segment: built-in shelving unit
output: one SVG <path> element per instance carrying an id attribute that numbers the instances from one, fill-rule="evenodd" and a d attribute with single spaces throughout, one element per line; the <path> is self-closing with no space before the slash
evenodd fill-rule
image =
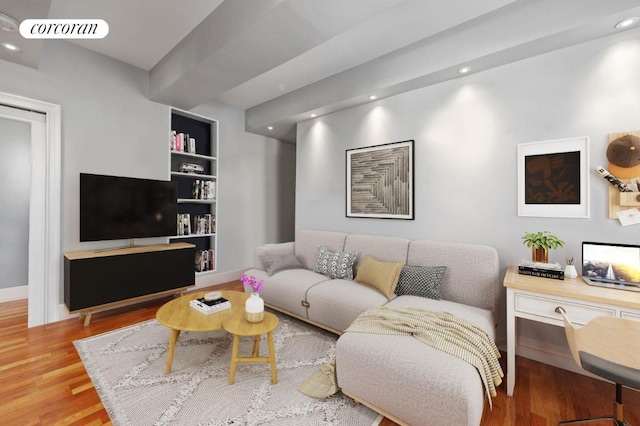
<path id="1" fill-rule="evenodd" d="M 176 184 L 177 191 L 178 215 L 176 219 L 176 235 L 169 240 L 186 241 L 196 246 L 194 265 L 197 275 L 209 273 L 216 270 L 218 183 L 218 121 L 178 109 L 171 109 L 170 156 L 170 180 Z"/>

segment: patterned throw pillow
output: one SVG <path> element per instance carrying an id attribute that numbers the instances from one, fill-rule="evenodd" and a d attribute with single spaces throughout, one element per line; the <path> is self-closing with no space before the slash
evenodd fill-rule
<path id="1" fill-rule="evenodd" d="M 424 297 L 437 300 L 441 300 L 440 289 L 441 282 L 447 266 L 435 266 L 431 267 L 413 266 L 404 266 L 400 274 L 399 280 L 395 290 L 395 292 L 398 296 L 403 295 L 412 295 Z"/>
<path id="2" fill-rule="evenodd" d="M 314 272 L 320 273 L 330 278 L 339 278 L 351 280 L 353 279 L 353 266 L 358 252 L 352 251 L 334 252 L 321 245 L 319 248 L 319 255 L 316 267 L 314 268 Z"/>

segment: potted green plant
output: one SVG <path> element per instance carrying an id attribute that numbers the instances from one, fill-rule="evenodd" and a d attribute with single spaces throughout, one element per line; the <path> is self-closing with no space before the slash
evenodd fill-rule
<path id="1" fill-rule="evenodd" d="M 523 244 L 532 249 L 532 260 L 535 262 L 541 262 L 548 263 L 548 250 L 564 246 L 564 241 L 561 240 L 556 236 L 547 231 L 541 231 L 533 233 L 525 232 L 522 238 Z"/>

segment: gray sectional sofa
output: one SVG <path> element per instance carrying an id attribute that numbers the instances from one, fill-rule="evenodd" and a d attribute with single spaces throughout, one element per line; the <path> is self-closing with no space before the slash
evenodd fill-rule
<path id="1" fill-rule="evenodd" d="M 336 369 L 338 384 L 343 392 L 398 423 L 410 425 L 479 425 L 485 405 L 485 392 L 480 376 L 475 368 L 458 358 L 430 347 L 409 336 L 384 335 L 350 332 L 341 334 L 364 311 L 382 306 L 395 307 L 417 307 L 437 311 L 445 311 L 470 321 L 483 329 L 494 339 L 500 286 L 498 257 L 495 248 L 482 245 L 407 239 L 403 238 L 312 230 L 297 231 L 295 242 L 263 245 L 255 249 L 254 268 L 245 272 L 266 281 L 261 294 L 267 306 L 341 335 L 336 345 Z M 335 252 L 358 252 L 353 266 L 354 278 L 366 255 L 384 262 L 400 262 L 409 266 L 446 266 L 439 288 L 441 300 L 407 294 L 388 298 L 378 289 L 348 279 L 332 278 L 313 270 L 318 267 L 319 250 L 321 246 Z M 272 264 L 265 265 L 263 261 L 295 256 L 301 265 L 285 265 L 276 273 Z"/>

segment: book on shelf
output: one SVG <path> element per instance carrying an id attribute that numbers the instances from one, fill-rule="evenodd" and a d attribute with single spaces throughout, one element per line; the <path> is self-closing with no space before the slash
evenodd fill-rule
<path id="1" fill-rule="evenodd" d="M 525 261 L 521 261 L 518 267 L 518 272 L 519 274 L 553 279 L 564 280 L 564 271 L 559 263 L 544 263 Z"/>
<path id="2" fill-rule="evenodd" d="M 177 234 L 175 235 L 182 236 L 191 234 L 191 221 L 190 214 L 186 213 L 177 213 Z"/>
<path id="3" fill-rule="evenodd" d="M 200 215 L 196 215 L 194 221 L 194 232 L 197 234 L 210 234 L 215 232 L 215 216 L 211 214 L 202 214 Z"/>
<path id="4" fill-rule="evenodd" d="M 203 298 L 195 299 L 190 301 L 190 306 L 195 309 L 204 314 L 207 315 L 222 311 L 231 308 L 231 302 L 223 297 L 215 300 L 208 301 Z"/>
<path id="5" fill-rule="evenodd" d="M 193 183 L 192 188 L 192 198 L 199 200 L 210 200 L 215 198 L 216 188 L 214 181 L 196 179 Z"/>
<path id="6" fill-rule="evenodd" d="M 215 249 L 209 249 L 207 250 L 197 250 L 195 256 L 195 266 L 196 272 L 204 272 L 216 269 L 215 268 Z"/>
<path id="7" fill-rule="evenodd" d="M 182 152 L 196 154 L 196 139 L 192 137 L 187 133 L 178 132 L 172 129 L 171 134 L 171 141 L 170 145 L 172 151 L 178 152 Z"/>

